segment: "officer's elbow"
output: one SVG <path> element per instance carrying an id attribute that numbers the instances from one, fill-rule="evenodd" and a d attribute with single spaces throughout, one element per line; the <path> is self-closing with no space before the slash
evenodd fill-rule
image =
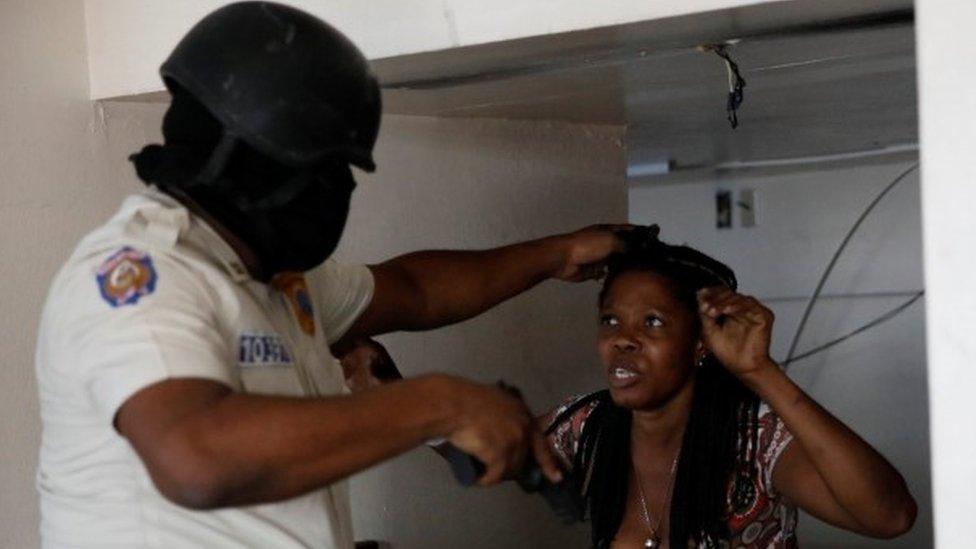
<path id="1" fill-rule="evenodd" d="M 157 489 L 166 499 L 180 506 L 195 510 L 211 510 L 226 506 L 231 497 L 232 491 L 225 468 L 221 461 L 203 451 L 194 449 L 191 444 L 180 442 L 170 442 L 167 448 L 161 450 L 151 464 L 147 463 L 150 475 Z"/>
<path id="2" fill-rule="evenodd" d="M 211 510 L 223 507 L 226 500 L 225 492 L 218 483 L 203 475 L 183 475 L 184 478 L 168 478 L 165 482 L 156 481 L 156 487 L 166 499 L 179 506 L 194 510 Z"/>

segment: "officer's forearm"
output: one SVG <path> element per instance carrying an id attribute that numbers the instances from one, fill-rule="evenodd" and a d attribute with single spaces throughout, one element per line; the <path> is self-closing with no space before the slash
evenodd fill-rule
<path id="1" fill-rule="evenodd" d="M 446 435 L 456 414 L 446 379 L 441 376 L 427 376 L 392 384 L 354 395 L 311 399 L 249 395 L 229 393 L 201 410 L 186 416 L 179 424 L 166 431 L 166 438 L 155 445 L 167 450 L 142 456 L 160 490 L 177 503 L 194 508 L 214 508 L 262 503 L 287 499 L 327 485 L 408 450 L 432 438 Z"/>
<path id="2" fill-rule="evenodd" d="M 552 276 L 564 267 L 566 259 L 566 249 L 559 237 L 551 237 L 483 251 L 423 251 L 399 257 L 390 261 L 403 275 L 408 277 L 420 296 L 417 309 L 402 316 L 400 329 L 417 330 L 434 328 L 462 321 L 477 315 L 529 289 Z"/>

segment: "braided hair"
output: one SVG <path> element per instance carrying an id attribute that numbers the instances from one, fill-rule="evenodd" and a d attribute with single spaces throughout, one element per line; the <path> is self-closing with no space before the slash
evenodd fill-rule
<path id="1" fill-rule="evenodd" d="M 693 546 L 717 547 L 720 541 L 730 538 L 726 520 L 729 512 L 751 499 L 752 481 L 757 474 L 756 458 L 759 398 L 708 354 L 696 370 L 692 407 L 683 437 L 670 510 L 670 546 L 674 548 Z M 632 411 L 614 404 L 608 390 L 594 393 L 577 404 L 569 413 L 588 403 L 596 402 L 585 423 L 574 459 L 572 478 L 589 513 L 593 548 L 609 548 L 621 524 L 626 506 L 631 458 Z M 657 240 L 657 226 L 640 228 L 627 235 L 628 251 L 612 258 L 600 297 L 601 304 L 618 275 L 633 271 L 655 272 L 673 281 L 681 301 L 697 314 L 696 290 L 704 287 L 724 285 L 734 290 L 737 286 L 734 274 L 727 266 L 689 247 L 668 245 Z M 553 424 L 561 423 L 568 414 L 564 412 Z"/>

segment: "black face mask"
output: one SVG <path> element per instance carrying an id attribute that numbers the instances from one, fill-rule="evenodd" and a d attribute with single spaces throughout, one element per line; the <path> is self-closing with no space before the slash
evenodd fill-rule
<path id="1" fill-rule="evenodd" d="M 163 124 L 166 145 L 150 145 L 131 157 L 140 179 L 176 194 L 186 194 L 249 246 L 259 258 L 261 272 L 255 275 L 266 282 L 275 274 L 288 271 L 307 271 L 322 263 L 335 251 L 347 221 L 351 195 L 356 185 L 348 164 L 337 160 L 302 169 L 285 166 L 262 154 L 240 141 L 232 141 L 233 148 L 217 175 L 211 180 L 201 180 L 199 174 L 205 170 L 215 148 L 223 146 L 220 123 L 187 94 L 176 93 Z"/>
<path id="2" fill-rule="evenodd" d="M 305 171 L 295 174 L 285 182 L 286 186 L 298 189 L 292 197 L 281 205 L 254 208 L 239 204 L 226 213 L 225 220 L 217 217 L 247 243 L 257 255 L 267 279 L 273 274 L 289 271 L 307 271 L 319 265 L 332 255 L 339 243 L 347 221 L 351 197 L 355 184 L 349 167 L 344 164 L 315 172 Z"/>

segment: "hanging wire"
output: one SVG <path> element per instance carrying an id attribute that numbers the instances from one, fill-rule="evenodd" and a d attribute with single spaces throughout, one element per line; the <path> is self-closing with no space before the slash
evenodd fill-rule
<path id="1" fill-rule="evenodd" d="M 724 60 L 727 69 L 729 89 L 726 108 L 727 110 L 727 118 L 732 129 L 737 128 L 739 123 L 737 115 L 737 112 L 744 100 L 744 89 L 746 82 L 741 75 L 738 66 L 731 58 L 726 45 L 721 44 L 708 47 Z"/>
<path id="2" fill-rule="evenodd" d="M 913 304 L 925 294 L 925 291 L 920 291 L 900 305 L 885 313 L 868 323 L 842 336 L 800 354 L 788 360 L 783 363 L 784 368 L 788 365 L 825 351 L 859 334 L 885 322 L 895 317 Z"/>
<path id="3" fill-rule="evenodd" d="M 866 208 L 852 226 L 838 247 L 821 277 L 812 296 L 808 302 L 793 338 L 786 358 L 782 364 L 784 369 L 791 363 L 827 349 L 851 337 L 883 322 L 898 314 L 920 298 L 925 292 L 920 292 L 898 307 L 848 334 L 829 343 L 796 356 L 796 349 L 814 306 L 820 296 L 824 286 L 834 267 L 852 238 L 863 222 L 885 196 L 911 173 L 918 169 L 919 165 L 917 161 L 898 176 L 882 190 Z"/>

